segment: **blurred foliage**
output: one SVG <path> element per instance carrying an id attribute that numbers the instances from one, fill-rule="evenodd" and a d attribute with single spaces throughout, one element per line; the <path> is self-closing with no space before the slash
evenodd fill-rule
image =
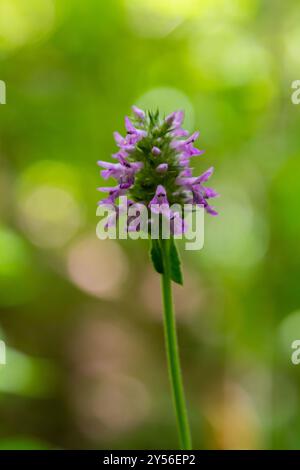
<path id="1" fill-rule="evenodd" d="M 6 82 L 8 103 L 0 108 L 0 338 L 7 344 L 7 365 L 0 365 L 0 448 L 175 448 L 177 439 L 166 371 L 157 276 L 151 270 L 145 241 L 100 242 L 95 236 L 97 191 L 101 181 L 95 161 L 108 159 L 115 150 L 111 132 L 123 129 L 123 118 L 134 104 L 166 112 L 184 107 L 188 130 L 200 129 L 205 156 L 195 161 L 195 173 L 215 165 L 214 187 L 223 195 L 217 202 L 220 217 L 206 220 L 205 245 L 201 252 L 182 252 L 185 275 L 185 287 L 176 287 L 176 300 L 182 361 L 195 448 L 300 448 L 300 370 L 290 362 L 291 341 L 300 337 L 299 247 L 300 223 L 298 218 L 300 161 L 299 156 L 300 108 L 291 104 L 291 82 L 300 78 L 300 10 L 298 1 L 260 0 L 87 0 L 0 0 L 0 79 Z"/>

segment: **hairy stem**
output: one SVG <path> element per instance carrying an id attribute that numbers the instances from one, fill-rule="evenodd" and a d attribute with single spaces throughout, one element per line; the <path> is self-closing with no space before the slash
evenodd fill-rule
<path id="1" fill-rule="evenodd" d="M 164 272 L 162 275 L 162 291 L 164 311 L 164 327 L 168 366 L 174 404 L 176 415 L 179 434 L 180 446 L 182 450 L 191 450 L 192 448 L 191 438 L 185 401 L 183 384 L 181 372 L 179 354 L 175 320 L 172 296 L 170 259 L 169 248 L 170 244 L 170 240 L 161 240 L 161 245 L 163 257 Z"/>

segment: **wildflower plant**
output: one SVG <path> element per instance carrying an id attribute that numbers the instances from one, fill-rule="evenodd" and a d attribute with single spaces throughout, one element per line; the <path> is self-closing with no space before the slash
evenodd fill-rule
<path id="1" fill-rule="evenodd" d="M 180 261 L 174 239 L 179 234 L 184 234 L 187 228 L 181 209 L 188 204 L 191 208 L 202 207 L 210 215 L 218 215 L 208 201 L 218 195 L 213 189 L 204 185 L 214 172 L 212 167 L 199 176 L 193 177 L 191 163 L 194 158 L 204 155 L 204 151 L 193 146 L 199 135 L 198 131 L 192 134 L 182 128 L 184 113 L 178 110 L 164 118 L 160 117 L 159 112 L 145 112 L 133 105 L 133 118 L 125 117 L 126 137 L 115 131 L 114 138 L 119 150 L 112 156 L 117 162 L 98 161 L 98 165 L 102 168 L 101 175 L 105 179 L 113 178 L 117 181 L 117 185 L 97 188 L 102 192 L 107 193 L 106 197 L 100 201 L 99 205 L 114 208 L 114 216 L 107 219 L 106 228 L 115 225 L 125 209 L 134 207 L 138 209 L 145 208 L 150 215 L 155 215 L 159 223 L 158 236 L 151 239 L 150 255 L 155 270 L 161 275 L 164 318 L 164 327 L 168 365 L 173 398 L 179 432 L 180 448 L 191 449 L 191 439 L 184 394 L 181 372 L 172 295 L 172 281 L 183 284 Z M 129 215 L 126 224 L 126 230 L 139 232 L 142 228 L 138 218 Z M 166 219 L 170 225 L 169 238 L 163 235 L 161 228 Z M 153 224 L 153 217 L 149 218 L 149 225 Z"/>

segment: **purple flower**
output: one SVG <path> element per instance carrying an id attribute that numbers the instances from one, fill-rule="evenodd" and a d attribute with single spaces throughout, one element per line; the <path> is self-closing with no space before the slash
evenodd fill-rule
<path id="1" fill-rule="evenodd" d="M 130 137 L 129 138 L 130 143 L 135 143 L 139 140 L 145 137 L 146 137 L 147 133 L 146 131 L 135 128 L 132 123 L 130 119 L 126 115 L 125 120 L 125 127 Z"/>
<path id="2" fill-rule="evenodd" d="M 214 167 L 211 167 L 207 170 L 201 175 L 197 178 L 196 179 L 196 183 L 203 183 L 207 181 L 212 175 L 214 171 Z"/>
<path id="3" fill-rule="evenodd" d="M 193 176 L 190 161 L 192 157 L 201 155 L 205 152 L 195 147 L 195 142 L 199 137 L 199 132 L 195 132 L 190 135 L 182 127 L 184 116 L 183 111 L 176 111 L 170 114 L 164 119 L 160 119 L 158 113 L 145 112 L 137 107 L 132 106 L 133 118 L 125 116 L 125 125 L 126 133 L 124 137 L 118 132 L 114 132 L 114 138 L 119 150 L 111 156 L 118 162 L 113 163 L 101 161 L 97 162 L 102 169 L 101 174 L 104 179 L 114 178 L 117 182 L 116 186 L 98 189 L 109 194 L 100 204 L 110 203 L 115 204 L 119 197 L 125 195 L 129 197 L 132 204 L 144 203 L 150 212 L 162 214 L 171 221 L 173 234 L 185 228 L 185 223 L 180 214 L 171 210 L 173 204 L 178 204 L 182 207 L 186 203 L 202 205 L 208 214 L 217 215 L 216 210 L 209 204 L 209 200 L 218 196 L 215 190 L 205 185 L 213 172 L 212 166 L 198 177 Z M 171 207 L 168 201 L 172 201 Z"/>
<path id="4" fill-rule="evenodd" d="M 153 204 L 157 204 L 159 205 L 164 204 L 168 204 L 167 194 L 165 189 L 162 185 L 158 185 L 154 196 L 150 202 L 149 205 L 150 206 Z"/>
<path id="5" fill-rule="evenodd" d="M 192 194 L 192 198 L 188 202 L 194 204 L 203 205 L 207 212 L 212 215 L 218 215 L 217 211 L 212 207 L 208 204 L 207 199 L 213 198 L 218 196 L 218 193 L 211 188 L 204 187 L 203 184 L 205 182 L 210 178 L 215 168 L 211 167 L 201 175 L 198 177 L 185 176 L 181 176 L 177 179 L 177 183 L 183 187 L 186 191 L 190 191 Z"/>
<path id="6" fill-rule="evenodd" d="M 170 219 L 170 230 L 172 234 L 176 235 L 180 235 L 186 232 L 187 230 L 187 226 L 185 221 L 178 212 L 172 212 Z"/>
<path id="7" fill-rule="evenodd" d="M 127 135 L 124 139 L 119 132 L 114 132 L 114 137 L 115 141 L 119 148 L 127 153 L 132 153 L 135 149 L 136 144 L 147 135 L 146 131 L 135 128 L 131 121 L 128 117 L 125 117 L 125 126 L 127 131 Z"/>
<path id="8" fill-rule="evenodd" d="M 156 169 L 157 172 L 160 173 L 165 173 L 168 169 L 168 165 L 167 163 L 163 163 L 159 165 L 158 165 Z"/>
<path id="9" fill-rule="evenodd" d="M 136 106 L 134 106 L 136 105 L 132 106 L 132 110 L 136 117 L 141 120 L 144 120 L 146 116 L 146 113 L 142 110 Z"/>
<path id="10" fill-rule="evenodd" d="M 138 232 L 141 230 L 140 217 L 139 219 L 140 214 L 142 214 L 144 208 L 143 204 L 135 203 L 134 204 L 131 200 L 129 204 L 128 203 L 128 208 L 134 208 L 136 215 L 128 215 L 127 224 L 127 230 L 130 232 Z"/>
<path id="11" fill-rule="evenodd" d="M 158 214 L 160 213 L 169 218 L 171 217 L 171 213 L 169 208 L 169 204 L 166 191 L 164 187 L 162 185 L 158 185 L 154 196 L 150 202 L 149 205 L 151 212 Z"/>
<path id="12" fill-rule="evenodd" d="M 116 164 L 111 163 L 102 161 L 98 161 L 98 165 L 106 169 L 101 171 L 101 174 L 104 179 L 108 179 L 109 177 L 113 177 L 117 179 L 120 177 L 123 171 L 123 167 L 120 163 Z"/>
<path id="13" fill-rule="evenodd" d="M 173 128 L 172 129 L 171 135 L 174 137 L 181 137 L 186 136 L 190 133 L 188 131 L 181 128 L 181 126 L 183 122 L 184 116 L 184 112 L 182 111 L 175 111 L 167 116 L 164 121 Z"/>
<path id="14" fill-rule="evenodd" d="M 135 173 L 141 169 L 144 163 L 140 162 L 132 162 L 134 163 L 127 162 L 124 157 L 121 163 L 114 164 L 112 163 L 102 161 L 98 161 L 98 165 L 104 168 L 101 172 L 102 177 L 105 179 L 112 177 L 119 181 L 120 188 L 125 189 L 123 188 L 128 188 L 132 185 L 134 181 L 134 177 Z"/>
<path id="15" fill-rule="evenodd" d="M 103 192 L 108 192 L 108 197 L 100 201 L 99 204 L 104 204 L 102 205 L 109 204 L 114 204 L 116 199 L 120 196 L 124 195 L 126 194 L 126 190 L 125 188 L 121 188 L 119 185 L 115 187 L 101 187 L 97 188 L 98 191 Z"/>
<path id="16" fill-rule="evenodd" d="M 151 151 L 154 156 L 157 156 L 161 154 L 161 151 L 157 146 L 153 146 Z"/>
<path id="17" fill-rule="evenodd" d="M 174 128 L 175 129 L 176 129 L 180 128 L 183 122 L 184 116 L 184 112 L 182 111 L 175 111 L 168 115 L 165 120 L 167 124 L 168 124 Z"/>
<path id="18" fill-rule="evenodd" d="M 182 152 L 184 155 L 189 156 L 200 155 L 204 153 L 204 151 L 198 149 L 193 146 L 193 144 L 197 139 L 199 136 L 199 132 L 194 132 L 190 137 L 185 140 L 174 140 L 172 143 L 172 147 L 178 151 L 178 152 Z"/>
<path id="19" fill-rule="evenodd" d="M 173 129 L 175 130 L 171 132 L 171 135 L 175 137 L 183 137 L 188 135 L 189 133 L 188 131 L 180 128 L 176 128 L 178 129 Z"/>

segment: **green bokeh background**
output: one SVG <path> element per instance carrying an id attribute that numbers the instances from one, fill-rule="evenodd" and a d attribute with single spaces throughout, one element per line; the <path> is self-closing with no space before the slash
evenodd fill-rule
<path id="1" fill-rule="evenodd" d="M 109 0 L 0 0 L 0 79 L 6 82 L 8 104 L 0 106 L 0 340 L 5 341 L 7 365 L 0 365 L 0 449 L 47 448 L 102 449 L 177 448 L 177 436 L 166 371 L 158 278 L 151 270 L 145 241 L 100 241 L 95 236 L 97 194 L 95 188 L 102 184 L 96 160 L 109 160 L 115 148 L 111 132 L 124 130 L 123 118 L 133 104 L 166 111 L 185 108 L 187 129 L 201 131 L 200 148 L 206 148 L 205 158 L 195 159 L 195 174 L 215 165 L 212 184 L 223 196 L 216 201 L 219 218 L 206 217 L 204 249 L 198 252 L 182 251 L 186 285 L 175 289 L 181 355 L 195 449 L 300 449 L 300 367 L 291 363 L 291 341 L 300 338 L 299 239 L 300 107 L 291 103 L 291 82 L 300 78 L 300 9 L 298 0 Z"/>

